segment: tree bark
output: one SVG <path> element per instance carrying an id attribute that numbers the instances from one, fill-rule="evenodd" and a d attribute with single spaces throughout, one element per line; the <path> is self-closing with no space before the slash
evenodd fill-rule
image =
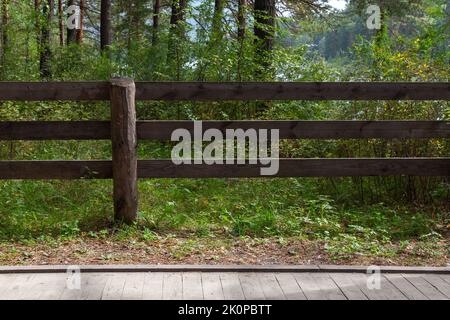
<path id="1" fill-rule="evenodd" d="M 271 69 L 275 29 L 275 0 L 255 0 L 254 7 L 255 23 L 254 30 L 256 51 L 255 52 L 256 71 L 255 75 L 258 80 L 269 80 L 273 77 Z"/>
<path id="2" fill-rule="evenodd" d="M 2 14 L 1 17 L 1 25 L 0 29 L 1 37 L 0 60 L 0 79 L 4 79 L 6 72 L 6 56 L 9 44 L 8 30 L 9 18 L 9 0 L 3 0 L 1 7 Z"/>
<path id="3" fill-rule="evenodd" d="M 52 56 L 50 39 L 51 41 L 51 25 L 53 16 L 54 4 L 54 0 L 47 0 L 42 7 L 42 13 L 45 18 L 45 22 L 41 25 L 40 46 L 40 74 L 41 78 L 46 79 L 51 78 L 52 74 L 51 67 L 51 60 Z"/>
<path id="4" fill-rule="evenodd" d="M 154 0 L 153 17 L 152 36 L 152 45 L 154 46 L 158 44 L 159 36 L 159 18 L 161 6 L 160 0 Z"/>
<path id="5" fill-rule="evenodd" d="M 238 0 L 238 38 L 239 42 L 242 42 L 245 37 L 246 27 L 246 17 L 245 13 L 246 13 L 247 0 Z"/>
<path id="6" fill-rule="evenodd" d="M 112 32 L 111 9 L 111 0 L 101 0 L 101 50 L 104 51 L 112 44 Z"/>
<path id="7" fill-rule="evenodd" d="M 76 35 L 76 41 L 78 45 L 82 45 L 83 44 L 84 36 L 84 20 L 86 7 L 86 3 L 85 0 L 79 0 L 80 16 L 80 28 L 77 30 Z"/>
<path id="8" fill-rule="evenodd" d="M 167 64 L 176 67 L 176 80 L 181 80 L 180 77 L 181 72 L 182 58 L 180 42 L 185 38 L 184 21 L 184 15 L 187 5 L 188 0 L 172 0 L 171 11 L 169 40 L 168 45 Z"/>
<path id="9" fill-rule="evenodd" d="M 59 34 L 60 47 L 64 46 L 64 30 L 63 5 L 62 0 L 58 0 L 58 16 Z"/>
<path id="10" fill-rule="evenodd" d="M 213 36 L 217 36 L 220 35 L 222 28 L 222 22 L 224 6 L 224 0 L 215 0 L 214 11 L 213 21 L 212 26 L 212 32 Z"/>

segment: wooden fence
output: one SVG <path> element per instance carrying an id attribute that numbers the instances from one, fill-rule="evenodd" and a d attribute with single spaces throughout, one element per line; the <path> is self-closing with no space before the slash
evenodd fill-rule
<path id="1" fill-rule="evenodd" d="M 115 216 L 118 221 L 131 222 L 136 219 L 138 202 L 137 178 L 211 178 L 234 177 L 260 177 L 260 165 L 247 164 L 239 165 L 176 165 L 170 160 L 137 160 L 136 149 L 138 140 L 169 140 L 174 129 L 184 128 L 193 131 L 194 121 L 136 121 L 135 100 L 180 101 L 334 100 L 439 100 L 450 101 L 450 83 L 208 83 L 138 82 L 128 79 L 114 79 L 109 82 L 48 82 L 42 83 L 0 82 L 0 101 L 10 100 L 15 101 L 111 101 L 111 121 L 55 122 L 0 122 L 0 140 L 112 140 L 112 161 L 0 161 L 0 179 L 113 179 Z M 346 139 L 375 138 L 390 139 L 394 138 L 413 139 L 450 138 L 450 121 L 203 121 L 203 131 L 214 127 L 223 131 L 227 129 L 279 129 L 281 139 Z M 371 159 L 280 159 L 280 169 L 276 177 L 331 177 L 354 176 L 393 176 L 400 175 L 423 176 L 450 176 L 450 158 L 375 158 Z"/>

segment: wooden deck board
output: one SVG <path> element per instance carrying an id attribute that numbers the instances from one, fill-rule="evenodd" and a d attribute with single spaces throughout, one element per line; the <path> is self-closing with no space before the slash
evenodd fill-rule
<path id="1" fill-rule="evenodd" d="M 444 294 L 443 294 L 426 280 L 425 280 L 424 276 L 420 275 L 412 274 L 414 275 L 408 274 L 404 274 L 403 276 L 414 286 L 426 296 L 430 299 L 433 300 L 445 300 L 447 299 Z"/>
<path id="2" fill-rule="evenodd" d="M 327 272 L 288 272 L 284 273 L 276 272 L 111 272 L 100 273 L 81 273 L 81 288 L 68 288 L 67 274 L 61 273 L 0 274 L 0 300 L 117 300 L 159 300 L 163 299 L 170 300 L 301 300 L 423 300 L 431 299 L 450 300 L 450 276 L 445 274 L 402 273 L 382 273 L 380 289 L 370 289 L 368 285 L 368 275 L 361 273 Z"/>
<path id="3" fill-rule="evenodd" d="M 392 284 L 406 296 L 408 300 L 428 300 L 428 298 L 400 274 L 385 274 L 384 277 L 389 280 Z"/>
<path id="4" fill-rule="evenodd" d="M 183 299 L 186 300 L 203 300 L 204 298 L 203 294 L 202 281 L 202 277 L 201 273 L 183 273 L 182 275 L 183 287 Z"/>
<path id="5" fill-rule="evenodd" d="M 221 273 L 220 276 L 223 292 L 225 301 L 226 300 L 244 300 L 245 298 L 243 290 L 240 281 L 239 277 L 237 273 Z"/>
<path id="6" fill-rule="evenodd" d="M 146 300 L 161 300 L 163 296 L 163 281 L 164 275 L 165 274 L 161 273 L 150 272 L 145 274 L 143 289 L 143 299 Z"/>
<path id="7" fill-rule="evenodd" d="M 305 295 L 292 274 L 286 273 L 280 273 L 275 275 L 281 288 L 287 300 L 305 300 L 307 299 Z"/>
<path id="8" fill-rule="evenodd" d="M 163 299 L 166 300 L 182 300 L 183 296 L 183 283 L 182 274 L 180 273 L 166 273 L 165 275 L 164 273 L 163 284 Z"/>
<path id="9" fill-rule="evenodd" d="M 202 281 L 203 295 L 205 300 L 223 300 L 225 299 L 221 281 L 220 276 L 220 274 L 216 273 L 201 273 Z"/>

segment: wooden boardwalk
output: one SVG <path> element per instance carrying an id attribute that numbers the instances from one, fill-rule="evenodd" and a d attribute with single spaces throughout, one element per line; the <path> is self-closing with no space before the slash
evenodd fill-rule
<path id="1" fill-rule="evenodd" d="M 430 300 L 450 300 L 450 273 L 382 273 L 380 280 L 380 289 L 368 289 L 368 275 L 360 272 L 82 272 L 79 278 L 62 273 L 34 273 L 10 273 L 0 274 L 0 300 L 129 300 L 262 300 Z M 73 289 L 79 279 L 80 289 Z"/>

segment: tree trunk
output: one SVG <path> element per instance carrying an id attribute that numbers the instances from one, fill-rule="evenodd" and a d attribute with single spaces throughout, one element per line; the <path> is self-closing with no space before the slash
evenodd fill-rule
<path id="1" fill-rule="evenodd" d="M 104 51 L 112 44 L 112 33 L 111 10 L 111 0 L 101 0 L 101 50 Z"/>
<path id="2" fill-rule="evenodd" d="M 80 16 L 80 27 L 77 31 L 76 34 L 76 41 L 78 45 L 82 45 L 83 44 L 84 34 L 84 18 L 85 14 L 86 6 L 85 0 L 79 0 Z"/>
<path id="3" fill-rule="evenodd" d="M 158 41 L 159 31 L 159 18 L 161 6 L 160 0 L 154 0 L 153 20 L 152 35 L 152 44 L 153 46 L 157 45 Z"/>
<path id="4" fill-rule="evenodd" d="M 167 64 L 176 67 L 176 80 L 181 80 L 180 78 L 182 62 L 182 58 L 180 42 L 185 38 L 184 21 L 184 15 L 187 5 L 187 0 L 172 0 L 171 10 L 170 27 L 169 41 L 168 45 Z"/>
<path id="5" fill-rule="evenodd" d="M 1 19 L 1 24 L 0 29 L 1 37 L 0 60 L 0 79 L 4 79 L 6 72 L 6 56 L 9 43 L 8 31 L 9 17 L 9 11 L 8 13 L 9 5 L 9 0 L 3 0 L 1 7 L 2 14 Z"/>
<path id="6" fill-rule="evenodd" d="M 255 75 L 258 80 L 269 80 L 273 78 L 273 71 L 271 71 L 273 47 L 275 30 L 275 0 L 255 0 L 254 8 L 255 22 L 254 32 L 256 49 L 255 53 L 256 71 Z"/>
<path id="7" fill-rule="evenodd" d="M 213 37 L 216 36 L 220 36 L 220 34 L 222 30 L 222 22 L 224 6 L 224 0 L 215 0 L 214 13 L 212 27 L 212 31 Z"/>
<path id="8" fill-rule="evenodd" d="M 72 44 L 76 42 L 77 34 L 77 30 L 68 26 L 67 29 L 67 45 Z M 76 5 L 75 2 L 75 0 L 68 0 L 68 4 L 67 2 L 68 7 Z M 70 16 L 70 13 L 69 14 Z"/>
<path id="9" fill-rule="evenodd" d="M 245 37 L 246 27 L 246 18 L 245 14 L 246 12 L 247 0 L 238 0 L 238 38 L 239 42 L 242 42 Z"/>
<path id="10" fill-rule="evenodd" d="M 58 0 L 58 16 L 59 34 L 60 47 L 64 46 L 64 32 L 63 9 L 63 5 L 62 0 Z"/>
<path id="11" fill-rule="evenodd" d="M 45 22 L 42 24 L 41 29 L 40 54 L 40 74 L 41 78 L 46 79 L 51 78 L 52 73 L 51 70 L 51 60 L 52 56 L 50 39 L 51 41 L 51 26 L 53 14 L 54 6 L 54 0 L 47 0 L 42 7 L 42 13 L 45 18 Z"/>

